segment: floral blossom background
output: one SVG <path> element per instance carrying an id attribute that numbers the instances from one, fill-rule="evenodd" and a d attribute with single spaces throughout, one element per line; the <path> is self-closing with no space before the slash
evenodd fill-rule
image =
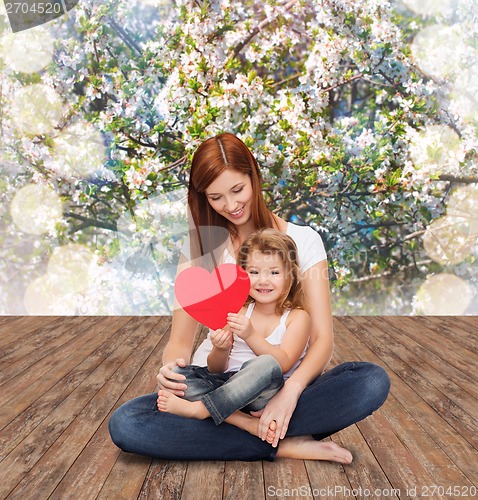
<path id="1" fill-rule="evenodd" d="M 386 2 L 375 0 L 218 0 L 200 1 L 176 0 L 82 0 L 69 14 L 37 28 L 13 34 L 0 2 L 0 314 L 129 315 L 171 314 L 175 265 L 187 228 L 185 194 L 191 155 L 201 141 L 224 130 L 238 134 L 257 155 L 265 181 L 265 196 L 268 206 L 288 220 L 313 227 L 322 237 L 327 248 L 335 314 L 478 314 L 478 264 L 478 44 L 477 0 L 413 0 Z"/>

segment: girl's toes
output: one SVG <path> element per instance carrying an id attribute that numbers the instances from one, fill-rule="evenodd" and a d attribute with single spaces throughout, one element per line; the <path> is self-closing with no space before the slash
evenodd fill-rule
<path id="1" fill-rule="evenodd" d="M 274 419 L 269 425 L 269 427 L 267 433 L 266 441 L 270 444 L 274 441 L 276 433 L 277 425 L 276 421 Z"/>

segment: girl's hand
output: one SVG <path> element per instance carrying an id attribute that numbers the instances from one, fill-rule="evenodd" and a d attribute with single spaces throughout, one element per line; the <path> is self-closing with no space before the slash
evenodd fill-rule
<path id="1" fill-rule="evenodd" d="M 233 332 L 222 329 L 218 329 L 210 333 L 210 340 L 214 347 L 220 350 L 228 350 L 232 349 L 233 343 Z"/>
<path id="2" fill-rule="evenodd" d="M 236 335 L 242 339 L 245 340 L 253 333 L 253 329 L 251 324 L 250 319 L 243 315 L 232 313 L 228 313 L 227 318 L 227 324 Z"/>
<path id="3" fill-rule="evenodd" d="M 284 438 L 286 434 L 290 420 L 295 409 L 300 396 L 299 392 L 288 389 L 286 384 L 267 404 L 264 409 L 259 412 L 250 412 L 254 416 L 260 416 L 259 431 L 259 436 L 262 440 L 266 439 L 270 423 L 275 420 L 277 424 L 276 433 L 271 446 L 277 447 L 279 440 Z"/>
<path id="4" fill-rule="evenodd" d="M 184 392 L 187 388 L 186 384 L 180 382 L 187 378 L 183 375 L 172 371 L 176 366 L 185 367 L 186 365 L 185 359 L 179 358 L 162 366 L 156 378 L 158 385 L 158 391 L 162 389 L 170 392 L 178 396 L 184 396 Z"/>

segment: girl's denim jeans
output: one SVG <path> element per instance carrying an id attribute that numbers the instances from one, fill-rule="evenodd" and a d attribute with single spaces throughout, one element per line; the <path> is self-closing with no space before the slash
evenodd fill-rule
<path id="1" fill-rule="evenodd" d="M 216 425 L 220 424 L 235 411 L 243 408 L 249 411 L 262 409 L 273 396 L 277 393 L 284 383 L 281 367 L 275 358 L 270 355 L 262 355 L 246 361 L 237 372 L 211 373 L 204 367 L 189 365 L 184 368 L 177 367 L 173 370 L 186 376 L 184 383 L 188 386 L 184 398 L 190 401 L 202 401 L 208 410 Z"/>
<path id="2" fill-rule="evenodd" d="M 277 450 L 265 441 L 225 422 L 216 426 L 212 419 L 199 420 L 186 418 L 158 411 L 156 404 L 157 392 L 128 401 L 112 414 L 109 423 L 109 430 L 113 442 L 124 451 L 165 459 L 178 460 L 274 460 Z M 366 362 L 348 362 L 337 366 L 321 375 L 302 392 L 288 427 L 287 436 L 310 435 L 317 439 L 321 439 L 355 423 L 370 415 L 382 405 L 388 396 L 390 385 L 390 380 L 385 370 L 379 366 Z"/>

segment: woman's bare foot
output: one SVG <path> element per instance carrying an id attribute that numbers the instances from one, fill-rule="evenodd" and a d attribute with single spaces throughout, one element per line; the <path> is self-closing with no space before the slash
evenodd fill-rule
<path id="1" fill-rule="evenodd" d="M 278 457 L 315 460 L 324 460 L 348 464 L 352 462 L 353 458 L 352 454 L 346 449 L 331 441 L 316 441 L 310 436 L 298 436 L 296 437 L 289 437 L 282 440 L 276 456 Z"/>
<path id="2" fill-rule="evenodd" d="M 210 415 L 207 409 L 201 401 L 190 402 L 179 397 L 167 391 L 161 390 L 158 393 L 157 404 L 158 410 L 174 414 L 180 416 L 198 419 L 204 419 L 210 416 Z"/>

